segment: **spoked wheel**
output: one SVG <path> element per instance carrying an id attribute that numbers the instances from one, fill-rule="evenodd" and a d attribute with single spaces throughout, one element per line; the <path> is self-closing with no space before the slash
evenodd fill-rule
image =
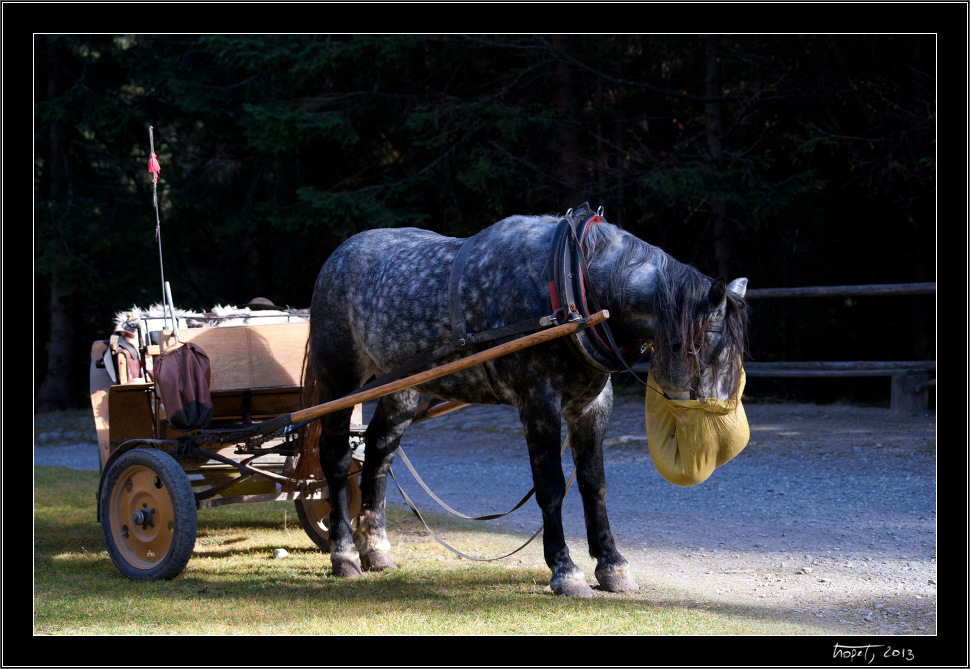
<path id="1" fill-rule="evenodd" d="M 329 536 L 331 505 L 327 490 L 324 490 L 324 495 L 316 499 L 299 499 L 295 501 L 296 511 L 301 524 L 313 542 L 325 552 L 330 552 Z M 359 479 L 362 468 L 361 464 L 357 459 L 353 459 L 347 481 L 347 498 L 352 527 L 356 530 L 357 521 L 361 508 L 361 495 Z"/>
<path id="2" fill-rule="evenodd" d="M 195 498 L 189 481 L 180 465 L 168 453 L 152 448 L 137 448 L 123 454 L 111 465 L 101 488 L 99 507 L 99 520 L 110 557 L 121 573 L 129 579 L 149 581 L 174 578 L 183 571 L 193 551 L 197 533 L 197 514 Z"/>

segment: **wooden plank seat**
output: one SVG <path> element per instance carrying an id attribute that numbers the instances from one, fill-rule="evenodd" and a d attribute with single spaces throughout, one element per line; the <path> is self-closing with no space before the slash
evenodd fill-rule
<path id="1" fill-rule="evenodd" d="M 266 325 L 248 325 L 181 329 L 178 337 L 178 341 L 195 343 L 208 355 L 210 364 L 210 391 L 213 395 L 213 420 L 260 420 L 300 409 L 300 393 L 305 350 L 310 326 L 306 321 Z M 165 333 L 160 340 L 162 351 L 177 343 L 174 334 Z"/>
<path id="2" fill-rule="evenodd" d="M 301 385 L 305 351 L 309 333 L 309 323 L 304 321 L 264 324 L 242 321 L 237 325 L 228 325 L 224 321 L 215 327 L 180 327 L 177 337 L 169 330 L 158 331 L 156 343 L 143 347 L 145 371 L 154 369 L 154 357 L 178 343 L 192 342 L 203 349 L 210 361 L 210 390 L 213 402 L 212 428 L 257 422 L 301 410 Z M 100 462 L 103 467 L 111 453 L 125 441 L 138 438 L 175 439 L 182 433 L 170 428 L 164 408 L 148 375 L 131 380 L 115 371 L 112 379 L 102 361 L 108 348 L 108 342 L 96 341 L 91 349 L 91 399 L 98 436 Z M 362 434 L 366 426 L 362 424 L 362 406 L 356 405 L 351 427 L 354 434 Z M 236 444 L 211 444 L 205 448 L 232 458 Z M 207 480 L 214 480 L 212 473 L 218 466 L 201 462 L 196 463 L 184 462 L 187 473 L 204 464 Z M 275 466 L 268 457 L 266 466 Z"/>

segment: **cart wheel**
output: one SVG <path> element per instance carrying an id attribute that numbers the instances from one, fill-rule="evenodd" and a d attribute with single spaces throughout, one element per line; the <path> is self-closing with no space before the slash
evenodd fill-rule
<path id="1" fill-rule="evenodd" d="M 183 571 L 194 549 L 197 532 L 196 501 L 189 481 L 182 468 L 171 455 L 153 448 L 136 448 L 121 455 L 108 471 L 102 486 L 99 504 L 99 520 L 110 557 L 123 575 L 134 580 L 157 580 L 174 578 Z"/>
<path id="2" fill-rule="evenodd" d="M 322 497 L 317 499 L 295 500 L 296 512 L 301 524 L 313 542 L 325 552 L 330 552 L 329 537 L 329 532 L 331 505 L 328 497 Z M 361 509 L 361 493 L 359 483 L 359 477 L 362 470 L 361 464 L 355 459 L 352 463 L 348 480 L 347 493 L 349 512 L 352 526 L 356 529 L 357 519 Z"/>

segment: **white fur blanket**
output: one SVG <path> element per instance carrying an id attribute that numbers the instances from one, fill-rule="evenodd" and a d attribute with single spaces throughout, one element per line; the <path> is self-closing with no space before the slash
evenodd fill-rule
<path id="1" fill-rule="evenodd" d="M 253 310 L 247 307 L 243 307 L 216 305 L 211 312 L 198 312 L 175 309 L 174 314 L 178 319 L 178 328 L 216 327 L 301 322 L 309 321 L 309 309 Z M 121 330 L 134 331 L 141 329 L 150 332 L 171 327 L 172 312 L 159 304 L 154 304 L 146 310 L 135 306 L 130 309 L 115 313 L 115 331 Z"/>

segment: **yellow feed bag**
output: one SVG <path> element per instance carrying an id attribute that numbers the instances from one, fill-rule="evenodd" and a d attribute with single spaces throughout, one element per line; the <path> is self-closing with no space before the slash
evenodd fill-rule
<path id="1" fill-rule="evenodd" d="M 648 448 L 653 462 L 663 478 L 676 485 L 686 487 L 697 485 L 707 479 L 716 467 L 720 467 L 741 452 L 748 442 L 750 433 L 741 398 L 745 382 L 743 367 L 737 394 L 727 401 L 714 399 L 701 400 L 673 400 L 664 397 L 652 374 L 648 374 L 645 407 Z"/>

